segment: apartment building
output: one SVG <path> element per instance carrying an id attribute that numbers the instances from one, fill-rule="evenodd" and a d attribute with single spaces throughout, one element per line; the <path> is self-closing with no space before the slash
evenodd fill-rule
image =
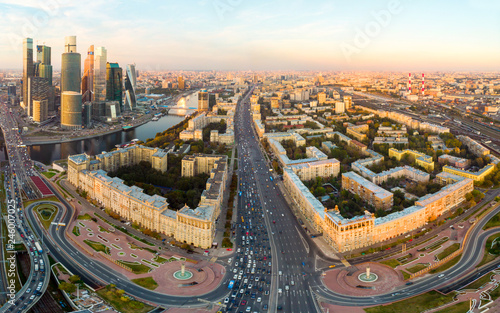
<path id="1" fill-rule="evenodd" d="M 142 147 L 134 146 L 122 149 L 108 157 L 106 153 L 92 158 L 86 154 L 73 155 L 68 157 L 68 179 L 75 187 L 87 192 L 89 198 L 95 200 L 105 208 L 119 214 L 122 218 L 135 222 L 144 227 L 174 237 L 176 240 L 206 249 L 212 246 L 215 235 L 216 228 L 214 224 L 220 213 L 227 177 L 227 156 L 201 155 L 187 156 L 185 165 L 183 160 L 183 175 L 189 176 L 201 173 L 209 173 L 211 177 L 207 180 L 206 188 L 203 192 L 198 207 L 194 210 L 186 206 L 178 211 L 171 210 L 166 198 L 158 195 L 150 196 L 144 193 L 142 189 L 136 186 L 126 186 L 120 178 L 108 176 L 105 169 L 111 170 L 143 160 L 139 157 L 130 158 L 130 151 L 139 151 Z M 157 162 L 153 167 L 165 171 L 167 166 Z M 164 160 L 166 164 L 166 152 L 159 151 L 165 153 Z M 115 157 L 121 153 L 123 157 Z"/>
<path id="2" fill-rule="evenodd" d="M 342 189 L 347 190 L 353 193 L 358 195 L 369 204 L 378 209 L 381 208 L 387 210 L 391 209 L 393 205 L 393 194 L 368 180 L 362 177 L 354 172 L 342 173 Z"/>

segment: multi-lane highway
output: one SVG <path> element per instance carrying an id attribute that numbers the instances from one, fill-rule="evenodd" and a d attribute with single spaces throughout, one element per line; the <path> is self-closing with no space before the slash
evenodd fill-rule
<path id="1" fill-rule="evenodd" d="M 50 276 L 46 274 L 49 262 L 46 252 L 35 247 L 35 243 L 38 242 L 38 238 L 33 234 L 30 225 L 25 221 L 21 193 L 23 193 L 29 199 L 36 199 L 38 196 L 34 189 L 28 176 L 32 176 L 36 175 L 31 163 L 30 159 L 25 149 L 23 150 L 21 139 L 6 105 L 2 104 L 0 108 L 0 126 L 3 132 L 9 158 L 9 167 L 4 173 L 4 186 L 6 193 L 7 208 L 8 216 L 7 220 L 9 224 L 8 227 L 14 226 L 22 240 L 30 256 L 31 264 L 30 274 L 27 281 L 17 293 L 14 300 L 5 304 L 0 310 L 0 312 L 23 312 L 31 308 L 39 299 L 41 295 L 45 292 Z M 5 284 L 6 280 L 2 279 L 2 284 Z"/>

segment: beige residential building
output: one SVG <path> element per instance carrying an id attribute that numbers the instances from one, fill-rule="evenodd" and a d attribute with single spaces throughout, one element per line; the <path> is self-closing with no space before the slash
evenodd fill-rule
<path id="1" fill-rule="evenodd" d="M 186 176 L 195 175 L 199 173 L 210 173 L 209 177 L 197 208 L 193 210 L 187 206 L 178 211 L 169 210 L 167 199 L 158 195 L 150 196 L 144 193 L 142 189 L 136 186 L 128 187 L 121 179 L 109 177 L 106 172 L 124 166 L 135 164 L 141 161 L 149 161 L 156 170 L 167 171 L 167 154 L 164 150 L 137 146 L 130 147 L 92 157 L 85 154 L 68 156 L 68 179 L 73 185 L 86 192 L 91 199 L 95 200 L 105 208 L 119 214 L 122 218 L 135 222 L 144 227 L 173 237 L 178 241 L 206 249 L 212 247 L 216 229 L 214 224 L 220 213 L 227 176 L 227 156 L 199 155 L 186 157 L 183 161 L 183 172 Z M 149 151 L 150 149 L 156 150 L 152 155 Z"/>
<path id="2" fill-rule="evenodd" d="M 342 217 L 338 209 L 328 210 L 311 193 L 291 168 L 285 168 L 283 176 L 283 183 L 288 193 L 298 205 L 305 218 L 309 221 L 316 232 L 322 233 L 326 241 L 340 253 L 370 246 L 405 234 L 415 230 L 423 226 L 428 222 L 433 220 L 447 211 L 460 205 L 465 199 L 465 194 L 473 190 L 473 180 L 446 173 L 441 173 L 437 175 L 443 183 L 448 184 L 439 191 L 421 198 L 413 206 L 380 218 L 375 218 L 374 214 L 367 211 L 361 216 L 356 216 L 350 219 Z"/>
<path id="3" fill-rule="evenodd" d="M 340 171 L 340 162 L 335 159 L 326 159 L 328 160 L 313 161 L 299 164 L 291 165 L 290 167 L 297 176 L 303 181 L 307 181 L 315 179 L 318 177 L 328 178 L 332 176 L 337 177 Z"/>
<path id="4" fill-rule="evenodd" d="M 353 193 L 358 195 L 369 204 L 376 208 L 381 208 L 387 210 L 391 209 L 393 204 L 393 194 L 390 192 L 380 187 L 368 180 L 360 176 L 354 172 L 342 173 L 342 189 L 347 190 Z"/>

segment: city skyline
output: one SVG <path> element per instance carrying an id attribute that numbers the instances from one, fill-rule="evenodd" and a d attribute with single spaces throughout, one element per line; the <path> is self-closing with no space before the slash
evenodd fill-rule
<path id="1" fill-rule="evenodd" d="M 83 54 L 91 44 L 106 47 L 109 61 L 124 64 L 136 63 L 143 70 L 347 70 L 424 71 L 496 71 L 499 67 L 496 54 L 500 47 L 496 34 L 499 26 L 492 22 L 500 9 L 500 5 L 488 0 L 433 3 L 429 1 L 392 1 L 372 3 L 367 1 L 350 4 L 316 1 L 312 4 L 300 1 L 245 2 L 241 1 L 207 0 L 184 3 L 164 3 L 156 1 L 132 1 L 124 5 L 119 1 L 66 4 L 53 0 L 45 4 L 29 0 L 20 5 L 11 0 L 1 0 L 0 5 L 2 18 L 0 24 L 5 31 L 0 35 L 1 58 L 0 68 L 22 69 L 22 39 L 32 37 L 34 46 L 43 44 L 52 48 L 54 70 L 59 71 L 65 36 L 78 36 L 78 53 Z"/>

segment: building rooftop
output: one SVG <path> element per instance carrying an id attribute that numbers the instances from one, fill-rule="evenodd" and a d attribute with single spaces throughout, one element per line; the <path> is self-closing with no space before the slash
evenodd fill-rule
<path id="1" fill-rule="evenodd" d="M 360 185 L 374 193 L 377 197 L 383 199 L 392 195 L 392 193 L 380 187 L 355 173 L 355 172 L 350 171 L 352 172 L 343 173 L 342 176 L 348 177 L 350 179 L 355 181 Z"/>
<path id="2" fill-rule="evenodd" d="M 82 163 L 88 160 L 89 158 L 90 157 L 86 154 L 84 153 L 82 154 L 72 155 L 68 157 L 70 160 L 78 164 Z"/>

